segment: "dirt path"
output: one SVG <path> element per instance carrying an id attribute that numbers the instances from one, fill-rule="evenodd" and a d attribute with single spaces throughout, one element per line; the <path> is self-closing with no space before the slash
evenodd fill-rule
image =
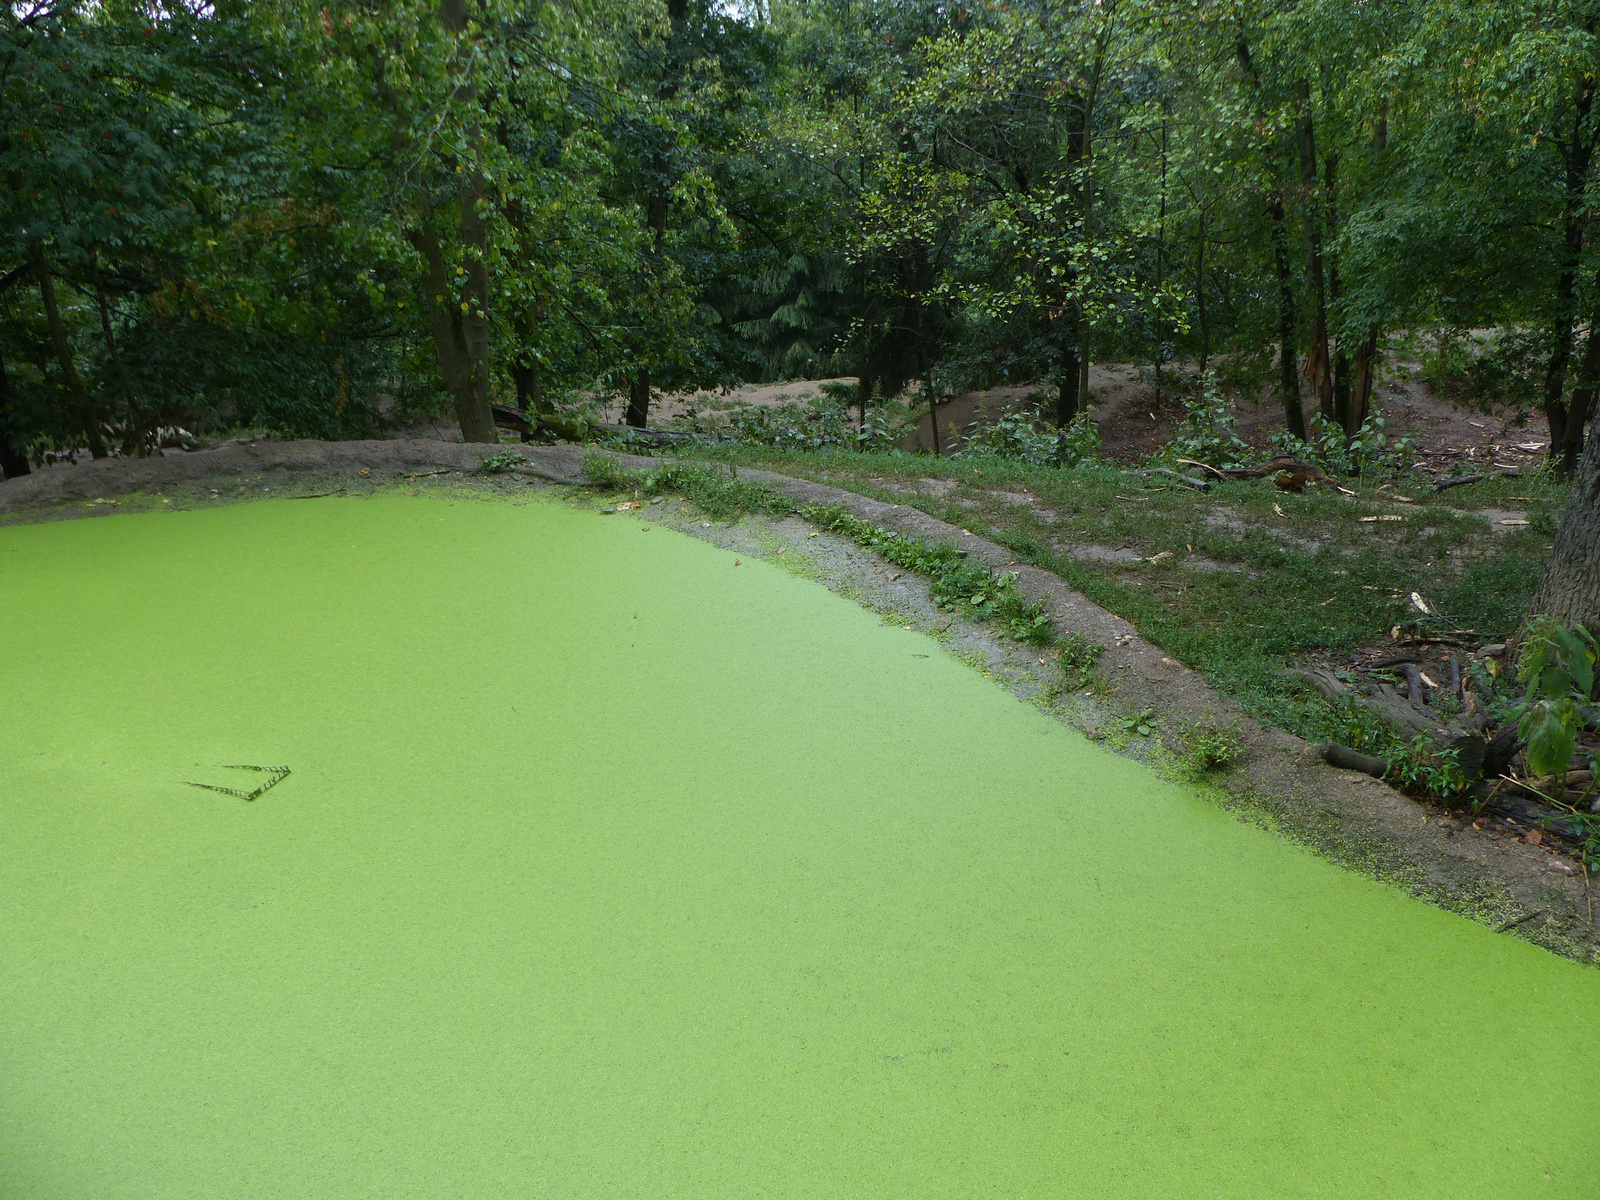
<path id="1" fill-rule="evenodd" d="M 1235 724 L 1251 751 L 1241 766 L 1217 779 L 1221 802 L 1314 848 L 1334 861 L 1407 889 L 1421 898 L 1581 960 L 1600 962 L 1600 938 L 1591 924 L 1585 882 L 1548 854 L 1491 831 L 1459 826 L 1366 776 L 1305 762 L 1305 742 L 1252 721 L 1193 672 L 1140 637 L 1132 625 L 1101 608 L 1048 572 L 1016 562 L 1007 549 L 906 506 L 871 499 L 837 488 L 763 471 L 743 470 L 739 477 L 768 487 L 800 504 L 830 504 L 903 534 L 954 542 L 995 569 L 1016 571 L 1025 594 L 1046 600 L 1060 630 L 1078 632 L 1106 647 L 1100 666 L 1108 685 L 1105 696 L 1074 694 L 1048 701 L 1045 694 L 1061 677 L 1044 656 L 960 623 L 929 605 L 925 584 L 849 543 L 824 536 L 815 538 L 797 521 L 746 520 L 731 527 L 704 520 L 679 502 L 647 508 L 647 518 L 762 557 L 806 553 L 812 577 L 913 627 L 926 629 L 1021 696 L 1048 706 L 1060 719 L 1139 757 L 1168 762 L 1185 726 L 1201 721 Z M 261 441 L 160 459 L 110 459 L 0 483 L 0 525 L 202 505 L 259 497 L 365 493 L 396 485 L 422 488 L 464 486 L 507 492 L 551 485 L 536 476 L 483 476 L 474 469 L 496 447 L 431 441 L 299 442 Z M 537 447 L 523 451 L 549 478 L 572 478 L 581 472 L 582 451 L 576 447 Z M 1124 736 L 1122 717 L 1152 709 L 1158 737 Z M 1128 852 L 1162 832 L 1152 819 L 1150 827 L 1129 830 Z M 658 460 L 617 455 L 625 466 L 650 470 Z"/>

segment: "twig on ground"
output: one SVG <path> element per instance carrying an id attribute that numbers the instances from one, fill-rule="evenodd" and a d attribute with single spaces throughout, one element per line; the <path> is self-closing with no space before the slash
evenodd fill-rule
<path id="1" fill-rule="evenodd" d="M 1507 921 L 1496 928 L 1495 932 L 1504 932 L 1521 925 L 1543 914 L 1546 910 L 1538 909 L 1527 913 L 1517 918 Z"/>

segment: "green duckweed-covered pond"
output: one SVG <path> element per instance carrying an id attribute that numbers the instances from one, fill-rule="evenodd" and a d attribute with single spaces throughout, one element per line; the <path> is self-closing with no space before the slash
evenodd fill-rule
<path id="1" fill-rule="evenodd" d="M 11 1200 L 158 1198 L 761 1198 L 1592 1197 L 1600 1186 L 1600 975 L 1341 871 L 1084 740 L 909 633 L 804 580 L 669 531 L 561 506 L 389 496 L 280 502 L 0 529 L 0 1194 Z M 227 765 L 288 766 L 292 774 L 252 803 L 183 781 L 250 789 L 264 780 Z"/>

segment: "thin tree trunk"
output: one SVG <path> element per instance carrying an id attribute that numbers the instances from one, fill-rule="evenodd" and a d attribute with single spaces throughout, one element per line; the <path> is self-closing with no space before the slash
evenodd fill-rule
<path id="1" fill-rule="evenodd" d="M 1352 418 L 1350 363 L 1343 336 L 1334 340 L 1331 363 L 1334 418 L 1349 439 L 1359 431 L 1359 421 Z M 1323 179 L 1325 198 L 1325 236 L 1328 241 L 1335 240 L 1339 222 L 1336 185 L 1336 176 L 1339 159 L 1337 155 L 1330 155 L 1324 161 Z M 1335 254 L 1331 252 L 1325 252 L 1329 305 L 1336 307 L 1343 292 Z"/>
<path id="2" fill-rule="evenodd" d="M 1557 276 L 1551 352 L 1547 368 L 1543 402 L 1551 434 L 1550 459 L 1559 471 L 1563 465 L 1560 450 L 1568 441 L 1568 410 L 1563 400 L 1571 357 L 1575 316 L 1575 282 L 1584 244 L 1586 195 L 1593 145 L 1585 130 L 1593 99 L 1593 79 L 1587 77 L 1581 86 L 1576 100 L 1572 140 L 1564 146 L 1565 186 L 1562 217 L 1563 232 L 1561 266 Z"/>
<path id="3" fill-rule="evenodd" d="M 1205 299 L 1206 208 L 1201 201 L 1198 214 L 1198 243 L 1196 265 L 1196 291 L 1197 321 L 1200 337 L 1200 353 L 1199 370 L 1202 378 L 1208 369 L 1209 357 L 1209 335 Z"/>
<path id="4" fill-rule="evenodd" d="M 541 371 L 531 346 L 536 330 L 536 319 L 530 307 L 524 306 L 514 318 L 514 328 L 519 342 L 511 370 L 518 408 L 536 420 L 546 415 Z"/>
<path id="5" fill-rule="evenodd" d="M 483 210 L 482 177 L 475 163 L 463 172 L 459 191 L 460 217 L 465 263 L 464 285 L 461 293 L 465 308 L 461 315 L 461 323 L 468 354 L 473 418 L 473 432 L 463 423 L 463 435 L 470 441 L 498 442 L 498 433 L 493 423 L 490 386 L 489 327 L 488 221 Z M 478 151 L 481 155 L 481 137 L 474 136 Z"/>
<path id="6" fill-rule="evenodd" d="M 123 450 L 125 454 L 149 454 L 153 440 L 153 430 L 136 427 L 131 402 L 131 388 L 125 365 L 120 356 L 115 340 L 109 302 L 103 286 L 96 284 L 96 294 L 103 338 L 116 375 L 119 394 L 123 404 L 127 406 Z"/>
<path id="7" fill-rule="evenodd" d="M 1380 331 L 1376 325 L 1369 327 L 1368 334 L 1358 350 L 1353 369 L 1349 401 L 1350 418 L 1357 432 L 1364 425 L 1371 411 L 1371 402 L 1374 390 L 1377 364 L 1377 350 Z"/>
<path id="8" fill-rule="evenodd" d="M 1063 429 L 1068 426 L 1080 410 L 1081 393 L 1080 389 L 1081 377 L 1078 347 L 1080 338 L 1077 305 L 1072 303 L 1062 321 L 1062 329 L 1058 337 L 1058 393 L 1056 411 L 1056 424 Z"/>
<path id="9" fill-rule="evenodd" d="M 1600 630 L 1600 437 L 1590 437 L 1577 467 L 1546 572 L 1534 596 L 1530 611 L 1582 624 L 1592 632 Z"/>
<path id="10" fill-rule="evenodd" d="M 1304 440 L 1306 431 L 1300 397 L 1296 356 L 1298 333 L 1298 311 L 1293 290 L 1286 229 L 1287 219 L 1281 191 L 1275 187 L 1267 195 L 1267 209 L 1271 222 L 1271 236 L 1279 295 L 1279 390 L 1288 432 Z M 1247 42 L 1242 39 L 1236 42 L 1236 55 L 1241 68 L 1248 79 L 1253 93 L 1259 93 L 1259 80 Z M 1272 179 L 1275 173 L 1275 162 L 1269 146 L 1262 146 L 1267 179 Z"/>
<path id="11" fill-rule="evenodd" d="M 15 415 L 3 358 L 0 358 L 0 480 L 31 474 L 31 468 L 28 458 L 21 446 L 13 425 Z"/>
<path id="12" fill-rule="evenodd" d="M 1585 424 L 1593 414 L 1597 391 L 1600 387 L 1600 311 L 1592 317 L 1570 404 L 1566 405 L 1566 418 L 1562 441 L 1551 445 L 1549 455 L 1561 475 L 1570 476 L 1576 468 L 1583 449 Z"/>
<path id="13" fill-rule="evenodd" d="M 1314 126 L 1311 110 L 1309 85 L 1303 80 L 1295 85 L 1299 112 L 1296 123 L 1301 176 L 1305 247 L 1305 271 L 1311 322 L 1307 366 L 1320 412 L 1328 419 L 1336 420 L 1329 351 L 1321 224 L 1317 198 L 1317 167 Z"/>
<path id="14" fill-rule="evenodd" d="M 1274 195 L 1269 202 L 1274 259 L 1279 295 L 1279 391 L 1287 428 L 1292 435 L 1303 440 L 1307 435 L 1300 395 L 1296 348 L 1298 336 L 1298 315 L 1287 246 L 1286 213 L 1280 197 Z"/>
<path id="15" fill-rule="evenodd" d="M 30 257 L 32 268 L 39 286 L 53 348 L 60 365 L 68 395 L 85 433 L 93 459 L 107 458 L 107 451 L 84 386 L 75 366 L 70 345 L 58 306 L 47 254 L 41 240 L 30 244 Z"/>
<path id="16" fill-rule="evenodd" d="M 1158 296 L 1164 284 L 1165 254 L 1165 226 L 1167 205 L 1168 171 L 1168 132 L 1166 116 L 1164 112 L 1161 128 L 1160 181 L 1156 254 L 1155 281 Z M 1163 380 L 1165 349 L 1162 336 L 1159 301 L 1156 308 L 1154 373 L 1155 381 L 1155 402 L 1158 408 L 1163 401 Z"/>
<path id="17" fill-rule="evenodd" d="M 496 444 L 499 440 L 490 404 L 488 301 L 488 220 L 483 210 L 484 192 L 481 172 L 482 130 L 474 125 L 467 133 L 475 160 L 462 164 L 458 195 L 460 228 L 464 254 L 464 281 L 457 298 L 434 221 L 433 209 L 424 184 L 423 220 L 407 235 L 424 258 L 430 306 L 430 321 L 447 389 L 451 392 L 464 441 Z M 446 30 L 459 37 L 469 29 L 466 0 L 440 0 L 439 17 Z M 457 88 L 456 99 L 470 103 L 478 97 L 478 86 L 469 80 Z"/>

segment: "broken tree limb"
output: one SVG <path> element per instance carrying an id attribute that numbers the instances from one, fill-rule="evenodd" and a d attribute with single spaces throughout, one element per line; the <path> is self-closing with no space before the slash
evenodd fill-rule
<path id="1" fill-rule="evenodd" d="M 1327 699 L 1332 700 L 1348 691 L 1347 686 L 1329 671 L 1321 668 L 1310 669 L 1300 668 L 1290 668 L 1281 672 L 1282 677 L 1304 683 L 1316 690 Z"/>
<path id="2" fill-rule="evenodd" d="M 1360 752 L 1337 743 L 1330 742 L 1312 747 L 1320 757 L 1331 766 L 1342 769 L 1353 770 L 1381 779 L 1387 772 L 1389 764 L 1384 760 Z"/>
<path id="3" fill-rule="evenodd" d="M 1156 467 L 1139 473 L 1144 477 L 1154 474 L 1169 477 L 1184 485 L 1203 492 L 1209 492 L 1211 485 L 1210 481 L 1185 475 L 1170 468 Z"/>
<path id="4" fill-rule="evenodd" d="M 1441 492 L 1448 489 L 1481 481 L 1486 477 L 1481 474 L 1470 474 L 1442 480 L 1435 484 L 1434 491 Z"/>

